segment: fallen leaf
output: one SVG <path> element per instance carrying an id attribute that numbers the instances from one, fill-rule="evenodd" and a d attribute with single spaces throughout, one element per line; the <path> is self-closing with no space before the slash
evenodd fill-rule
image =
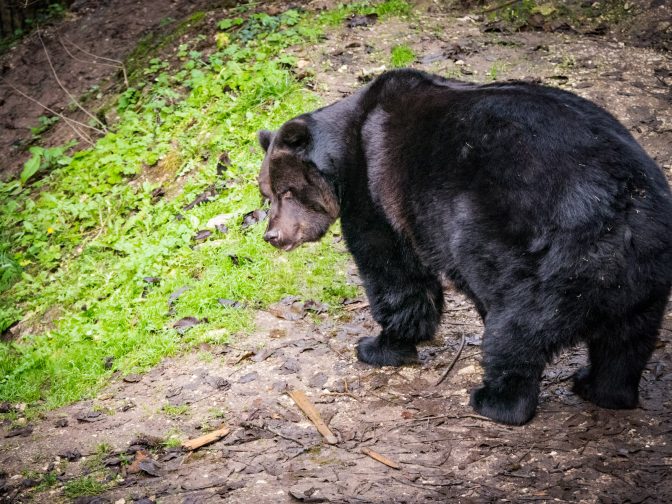
<path id="1" fill-rule="evenodd" d="M 284 297 L 280 302 L 272 304 L 268 307 L 268 311 L 276 317 L 291 321 L 299 320 L 305 317 L 306 313 L 305 304 L 293 296 Z"/>
<path id="2" fill-rule="evenodd" d="M 58 456 L 71 462 L 79 460 L 82 456 L 78 449 L 74 449 L 72 450 L 67 450 L 58 453 Z"/>
<path id="3" fill-rule="evenodd" d="M 222 377 L 214 376 L 210 376 L 212 377 L 208 377 L 207 381 L 209 385 L 218 390 L 223 391 L 230 389 L 231 385 L 230 381 Z"/>
<path id="4" fill-rule="evenodd" d="M 275 351 L 276 350 L 265 348 L 264 349 L 256 353 L 255 354 L 252 358 L 253 361 L 257 362 L 261 362 L 265 360 L 272 355 Z"/>
<path id="5" fill-rule="evenodd" d="M 85 411 L 77 414 L 75 418 L 79 421 L 86 423 L 90 423 L 98 421 L 103 420 L 104 416 L 101 411 Z"/>
<path id="6" fill-rule="evenodd" d="M 346 26 L 349 28 L 359 27 L 363 27 L 371 25 L 375 23 L 378 18 L 378 14 L 374 13 L 364 15 L 352 15 L 346 19 Z"/>
<path id="7" fill-rule="evenodd" d="M 184 334 L 188 330 L 194 326 L 208 321 L 205 319 L 199 320 L 198 318 L 189 316 L 190 317 L 185 317 L 177 321 L 173 324 L 173 328 L 175 328 L 179 334 Z"/>
<path id="8" fill-rule="evenodd" d="M 163 187 L 162 186 L 155 189 L 151 192 L 152 202 L 153 203 L 155 203 L 164 196 L 165 196 L 165 191 Z"/>
<path id="9" fill-rule="evenodd" d="M 156 477 L 160 476 L 160 465 L 154 459 L 148 458 L 139 462 L 139 466 L 138 464 L 139 469 L 152 476 Z"/>
<path id="10" fill-rule="evenodd" d="M 193 240 L 198 242 L 199 241 L 203 241 L 210 237 L 212 234 L 212 232 L 208 230 L 200 230 L 193 236 Z"/>
<path id="11" fill-rule="evenodd" d="M 219 157 L 216 167 L 216 172 L 219 177 L 226 171 L 227 171 L 231 164 L 230 158 L 229 157 L 228 152 L 224 151 Z"/>
<path id="12" fill-rule="evenodd" d="M 257 379 L 259 374 L 255 371 L 252 372 L 247 374 L 241 377 L 238 382 L 242 384 L 251 382 Z"/>
<path id="13" fill-rule="evenodd" d="M 222 305 L 222 306 L 239 309 L 240 308 L 244 308 L 245 304 L 241 302 L 228 299 L 226 299 L 220 298 L 219 300 L 218 298 L 218 303 Z"/>
<path id="14" fill-rule="evenodd" d="M 308 382 L 308 385 L 315 388 L 322 388 L 325 383 L 327 382 L 328 378 L 326 374 L 322 372 L 318 372 L 312 376 Z"/>
<path id="15" fill-rule="evenodd" d="M 136 450 L 135 455 L 133 462 L 125 469 L 128 474 L 135 474 L 141 472 L 140 463 L 145 460 L 149 459 L 148 453 L 142 450 Z"/>
<path id="16" fill-rule="evenodd" d="M 186 286 L 184 286 L 179 288 L 170 295 L 168 301 L 168 305 L 169 313 L 172 313 L 173 307 L 176 302 L 182 294 L 186 291 L 190 289 L 190 287 Z"/>
<path id="17" fill-rule="evenodd" d="M 326 312 L 328 310 L 328 306 L 326 304 L 322 303 L 312 300 L 307 300 L 304 305 L 304 309 L 319 314 Z"/>
<path id="18" fill-rule="evenodd" d="M 26 426 L 26 427 L 11 429 L 5 436 L 6 438 L 17 437 L 17 436 L 26 437 L 30 435 L 33 431 L 33 427 L 31 426 Z"/>
<path id="19" fill-rule="evenodd" d="M 198 195 L 192 202 L 188 204 L 183 207 L 184 210 L 190 210 L 196 206 L 208 201 L 215 196 L 217 193 L 215 185 L 211 185 L 203 192 Z"/>
<path id="20" fill-rule="evenodd" d="M 243 217 L 242 224 L 242 228 L 246 228 L 265 220 L 268 214 L 267 211 L 261 209 L 257 209 L 247 213 Z"/>
<path id="21" fill-rule="evenodd" d="M 182 392 L 183 387 L 181 386 L 177 386 L 169 389 L 168 390 L 165 395 L 166 398 L 170 398 L 174 397 L 178 395 Z"/>
<path id="22" fill-rule="evenodd" d="M 300 367 L 298 360 L 294 358 L 289 358 L 280 366 L 279 370 L 279 374 L 283 375 L 296 373 L 299 371 Z"/>
<path id="23" fill-rule="evenodd" d="M 113 366 L 114 361 L 114 357 L 112 356 L 107 356 L 107 358 L 106 356 L 103 364 L 104 368 L 104 369 L 108 370 L 112 368 Z"/>

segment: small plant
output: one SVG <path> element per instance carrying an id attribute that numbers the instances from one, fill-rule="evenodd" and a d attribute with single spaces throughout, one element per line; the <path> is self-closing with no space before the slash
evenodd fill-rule
<path id="1" fill-rule="evenodd" d="M 106 455 L 112 452 L 113 451 L 113 447 L 109 444 L 104 442 L 101 442 L 96 446 L 95 453 L 99 455 Z"/>
<path id="2" fill-rule="evenodd" d="M 69 481 L 64 488 L 64 495 L 70 499 L 74 499 L 78 497 L 92 496 L 99 495 L 107 489 L 107 485 L 99 481 L 92 476 L 85 476 Z"/>
<path id="3" fill-rule="evenodd" d="M 564 70 L 568 70 L 575 67 L 576 65 L 576 60 L 574 56 L 569 54 L 564 54 L 562 60 L 559 64 L 559 68 L 563 69 Z"/>
<path id="4" fill-rule="evenodd" d="M 213 361 L 214 357 L 212 353 L 207 351 L 202 351 L 198 353 L 198 360 L 202 362 L 209 363 Z"/>
<path id="5" fill-rule="evenodd" d="M 174 405 L 166 404 L 162 406 L 161 411 L 166 415 L 172 418 L 177 418 L 188 414 L 190 410 L 188 404 L 180 405 Z"/>
<path id="6" fill-rule="evenodd" d="M 394 46 L 391 51 L 391 66 L 395 68 L 405 67 L 414 62 L 416 58 L 416 56 L 412 49 L 406 44 L 400 44 Z"/>
<path id="7" fill-rule="evenodd" d="M 222 419 L 226 418 L 226 410 L 222 408 L 218 408 L 214 407 L 208 410 L 208 412 L 212 419 Z"/>
<path id="8" fill-rule="evenodd" d="M 486 72 L 486 76 L 489 80 L 496 81 L 500 77 L 502 72 L 505 70 L 506 66 L 505 64 L 498 62 L 494 62 L 491 66 Z"/>
<path id="9" fill-rule="evenodd" d="M 45 116 L 43 115 L 38 118 L 38 125 L 30 128 L 34 140 L 39 139 L 42 133 L 49 129 L 51 126 L 61 119 L 57 116 Z"/>
<path id="10" fill-rule="evenodd" d="M 179 437 L 173 436 L 169 436 L 162 444 L 162 446 L 167 449 L 180 447 L 182 444 L 182 442 Z"/>
<path id="11" fill-rule="evenodd" d="M 70 163 L 71 159 L 64 154 L 73 144 L 69 144 L 64 146 L 58 147 L 45 148 L 36 146 L 30 148 L 29 152 L 33 155 L 25 164 L 20 176 L 21 183 L 25 185 L 29 179 L 35 175 L 39 171 L 44 170 L 58 166 L 64 166 Z"/>

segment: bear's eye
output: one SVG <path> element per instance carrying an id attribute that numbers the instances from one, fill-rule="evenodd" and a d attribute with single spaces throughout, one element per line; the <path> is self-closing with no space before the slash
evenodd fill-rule
<path id="1" fill-rule="evenodd" d="M 281 194 L 281 198 L 284 199 L 289 199 L 293 198 L 293 194 L 291 190 L 287 190 L 282 193 Z"/>

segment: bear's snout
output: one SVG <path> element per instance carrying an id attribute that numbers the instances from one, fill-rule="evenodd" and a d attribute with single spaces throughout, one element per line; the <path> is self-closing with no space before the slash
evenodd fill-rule
<path id="1" fill-rule="evenodd" d="M 274 246 L 277 246 L 278 244 L 279 237 L 279 233 L 277 229 L 268 229 L 264 235 L 263 238 L 264 240 Z"/>

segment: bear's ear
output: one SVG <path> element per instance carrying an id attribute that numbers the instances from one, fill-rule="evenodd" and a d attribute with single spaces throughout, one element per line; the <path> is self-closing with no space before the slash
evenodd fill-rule
<path id="1" fill-rule="evenodd" d="M 304 121 L 297 119 L 286 123 L 282 126 L 278 134 L 280 142 L 288 147 L 297 148 L 305 146 L 310 141 L 310 132 L 308 126 Z"/>
<path id="2" fill-rule="evenodd" d="M 258 140 L 260 144 L 264 151 L 268 151 L 272 139 L 273 133 L 268 130 L 260 130 L 257 134 Z"/>

